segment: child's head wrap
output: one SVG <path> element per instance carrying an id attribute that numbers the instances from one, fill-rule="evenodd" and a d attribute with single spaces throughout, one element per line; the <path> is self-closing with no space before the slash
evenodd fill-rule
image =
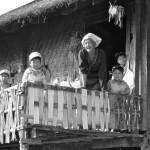
<path id="1" fill-rule="evenodd" d="M 29 61 L 30 61 L 34 58 L 39 57 L 41 60 L 41 54 L 37 52 L 32 52 L 29 56 Z"/>
<path id="2" fill-rule="evenodd" d="M 8 75 L 9 77 L 10 75 L 10 71 L 6 70 L 8 69 L 4 69 L 0 71 L 0 75 L 2 75 L 4 73 Z"/>

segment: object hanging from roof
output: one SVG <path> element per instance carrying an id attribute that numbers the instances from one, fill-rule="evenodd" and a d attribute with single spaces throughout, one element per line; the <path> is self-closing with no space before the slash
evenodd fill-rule
<path id="1" fill-rule="evenodd" d="M 109 23 L 110 21 L 110 20 L 114 18 L 115 20 L 114 24 L 116 25 L 120 25 L 119 26 L 121 29 L 123 27 L 123 23 L 124 11 L 124 7 L 117 5 L 114 4 L 113 6 L 109 1 L 110 5 L 108 13 L 109 11 Z"/>

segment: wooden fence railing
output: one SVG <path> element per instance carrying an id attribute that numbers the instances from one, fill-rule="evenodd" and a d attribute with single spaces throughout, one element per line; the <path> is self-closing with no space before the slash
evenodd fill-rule
<path id="1" fill-rule="evenodd" d="M 51 86 L 51 85 L 44 87 L 39 87 L 32 84 L 28 84 L 25 89 L 23 95 L 17 87 L 6 90 L 1 93 L 0 110 L 0 143 L 8 143 L 11 141 L 17 140 L 17 136 L 16 132 L 21 126 L 25 126 L 28 124 L 35 124 L 55 126 L 60 126 L 66 129 L 79 129 L 94 130 L 109 131 L 115 129 L 132 131 L 141 129 L 142 117 L 142 99 L 138 96 L 121 95 L 111 94 L 107 92 L 89 91 L 83 89 L 77 89 Z"/>

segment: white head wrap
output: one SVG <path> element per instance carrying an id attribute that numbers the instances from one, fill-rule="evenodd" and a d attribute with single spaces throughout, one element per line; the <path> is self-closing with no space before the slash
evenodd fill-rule
<path id="1" fill-rule="evenodd" d="M 86 34 L 83 38 L 81 42 L 84 47 L 84 41 L 88 39 L 92 39 L 96 44 L 95 47 L 96 47 L 101 43 L 102 39 L 94 34 L 93 33 L 90 33 Z"/>
<path id="2" fill-rule="evenodd" d="M 36 57 L 40 57 L 41 59 L 41 54 L 37 52 L 32 52 L 29 56 L 29 61 L 30 61 L 34 58 Z"/>
<path id="3" fill-rule="evenodd" d="M 8 74 L 9 77 L 10 75 L 10 71 L 6 70 L 8 69 L 4 69 L 0 71 L 0 75 L 4 73 Z"/>

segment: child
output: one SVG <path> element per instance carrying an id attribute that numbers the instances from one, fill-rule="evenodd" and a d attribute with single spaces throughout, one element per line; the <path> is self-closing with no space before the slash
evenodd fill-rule
<path id="1" fill-rule="evenodd" d="M 118 66 L 113 67 L 112 72 L 113 79 L 109 80 L 107 84 L 108 93 L 109 92 L 119 94 L 130 94 L 130 89 L 128 85 L 123 79 L 123 71 L 124 71 L 122 67 L 118 65 Z"/>
<path id="2" fill-rule="evenodd" d="M 29 82 L 35 83 L 46 84 L 46 81 L 44 73 L 40 70 L 41 64 L 41 54 L 37 52 L 32 52 L 29 56 L 29 60 L 30 68 L 26 69 L 23 75 L 22 82 L 24 83 L 28 81 Z"/>
<path id="3" fill-rule="evenodd" d="M 125 53 L 121 52 L 117 53 L 116 52 L 115 56 L 119 65 L 123 67 L 124 70 L 123 75 L 123 80 L 127 83 L 130 88 L 131 93 L 132 92 L 134 87 L 134 75 L 132 71 L 128 68 L 127 63 L 127 58 Z"/>
<path id="4" fill-rule="evenodd" d="M 11 85 L 8 81 L 10 76 L 10 72 L 8 70 L 4 69 L 0 71 L 0 90 L 3 90 L 11 86 Z"/>
<path id="5" fill-rule="evenodd" d="M 118 64 L 124 68 L 126 65 L 126 54 L 122 52 L 117 53 L 115 55 L 116 60 L 117 59 Z M 124 69 L 124 71 L 125 71 L 125 70 Z"/>

